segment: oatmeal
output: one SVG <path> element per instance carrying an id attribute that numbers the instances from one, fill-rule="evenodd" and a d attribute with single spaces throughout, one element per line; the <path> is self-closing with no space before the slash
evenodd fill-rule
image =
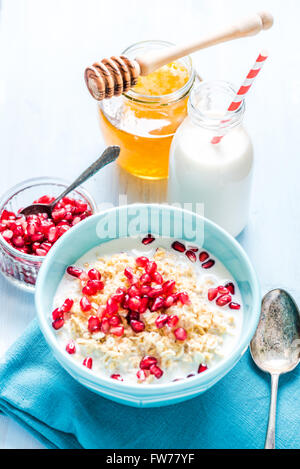
<path id="1" fill-rule="evenodd" d="M 213 366 L 233 349 L 238 339 L 242 323 L 242 304 L 237 286 L 229 273 L 221 263 L 206 252 L 195 246 L 190 247 L 181 242 L 164 239 L 156 240 L 149 234 L 144 240 L 122 239 L 122 253 L 119 248 L 120 240 L 114 240 L 91 250 L 74 265 L 68 267 L 55 295 L 52 319 L 57 338 L 61 345 L 72 358 L 96 374 L 131 383 L 157 384 L 191 377 Z"/>

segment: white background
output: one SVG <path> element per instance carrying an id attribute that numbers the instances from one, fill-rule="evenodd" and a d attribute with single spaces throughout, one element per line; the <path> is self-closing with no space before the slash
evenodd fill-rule
<path id="1" fill-rule="evenodd" d="M 44 175 L 65 177 L 71 180 L 100 154 L 103 144 L 98 126 L 95 102 L 87 92 L 83 79 L 83 71 L 86 66 L 106 56 L 117 54 L 134 42 L 147 39 L 163 39 L 178 43 L 183 40 L 195 38 L 238 16 L 264 9 L 271 9 L 276 20 L 273 29 L 258 36 L 226 44 L 194 54 L 194 61 L 202 78 L 227 80 L 239 85 L 263 47 L 268 49 L 270 57 L 247 99 L 246 125 L 254 141 L 256 162 L 253 197 L 250 223 L 239 239 L 252 259 L 260 278 L 263 292 L 278 286 L 287 288 L 300 304 L 300 234 L 300 162 L 299 147 L 300 121 L 299 0 L 139 0 L 22 0 L 3 0 L 0 6 L 0 192 L 25 179 Z M 1 306 L 0 315 L 0 355 L 15 341 L 35 314 L 32 295 L 17 290 L 0 277 Z M 86 185 L 98 202 L 116 202 L 118 194 L 127 192 L 130 201 L 163 200 L 164 184 L 143 184 L 119 173 L 116 168 L 107 168 Z M 42 446 L 35 439 L 6 416 L 0 415 L 0 448 L 37 448 Z"/>

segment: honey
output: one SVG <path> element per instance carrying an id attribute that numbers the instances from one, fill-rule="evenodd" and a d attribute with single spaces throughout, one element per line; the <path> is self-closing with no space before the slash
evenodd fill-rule
<path id="1" fill-rule="evenodd" d="M 137 85 L 122 96 L 101 102 L 99 109 L 101 129 L 106 143 L 110 145 L 120 145 L 121 151 L 118 161 L 119 165 L 125 170 L 136 176 L 147 179 L 162 179 L 168 177 L 168 164 L 170 147 L 174 133 L 187 114 L 187 101 L 189 92 L 194 81 L 194 74 L 192 70 L 190 61 L 188 58 L 171 63 L 144 77 L 139 77 Z"/>

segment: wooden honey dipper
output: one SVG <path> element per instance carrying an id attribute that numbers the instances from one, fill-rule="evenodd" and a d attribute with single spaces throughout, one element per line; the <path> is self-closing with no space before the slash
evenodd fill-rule
<path id="1" fill-rule="evenodd" d="M 178 46 L 174 46 L 154 51 L 131 59 L 123 55 L 104 59 L 85 69 L 85 80 L 88 88 L 92 96 L 98 101 L 120 95 L 136 85 L 139 75 L 144 76 L 169 63 L 203 48 L 207 48 L 214 45 L 232 40 L 257 34 L 261 31 L 271 28 L 273 24 L 273 16 L 268 12 L 261 12 L 240 20 L 234 24 L 226 27 L 212 34 L 205 36 L 199 40 Z"/>

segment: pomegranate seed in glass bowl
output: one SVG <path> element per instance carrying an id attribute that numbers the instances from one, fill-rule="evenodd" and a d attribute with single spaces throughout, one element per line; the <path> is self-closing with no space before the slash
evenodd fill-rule
<path id="1" fill-rule="evenodd" d="M 20 217 L 16 224 L 14 215 L 18 217 L 18 212 L 23 208 L 42 198 L 41 203 L 48 203 L 47 197 L 57 197 L 68 186 L 70 182 L 57 178 L 41 177 L 27 180 L 9 189 L 0 199 L 0 271 L 12 283 L 26 291 L 34 292 L 37 275 L 40 267 L 48 251 L 57 240 L 61 236 L 73 226 L 91 214 L 96 213 L 96 203 L 86 190 L 79 188 L 70 193 L 66 201 L 66 206 L 70 208 L 69 199 L 76 201 L 79 214 L 73 209 L 73 213 L 66 211 L 60 215 L 61 206 L 56 210 L 52 219 L 36 220 L 34 215 L 26 217 L 24 226 Z M 42 224 L 42 229 L 37 229 L 37 224 Z"/>

